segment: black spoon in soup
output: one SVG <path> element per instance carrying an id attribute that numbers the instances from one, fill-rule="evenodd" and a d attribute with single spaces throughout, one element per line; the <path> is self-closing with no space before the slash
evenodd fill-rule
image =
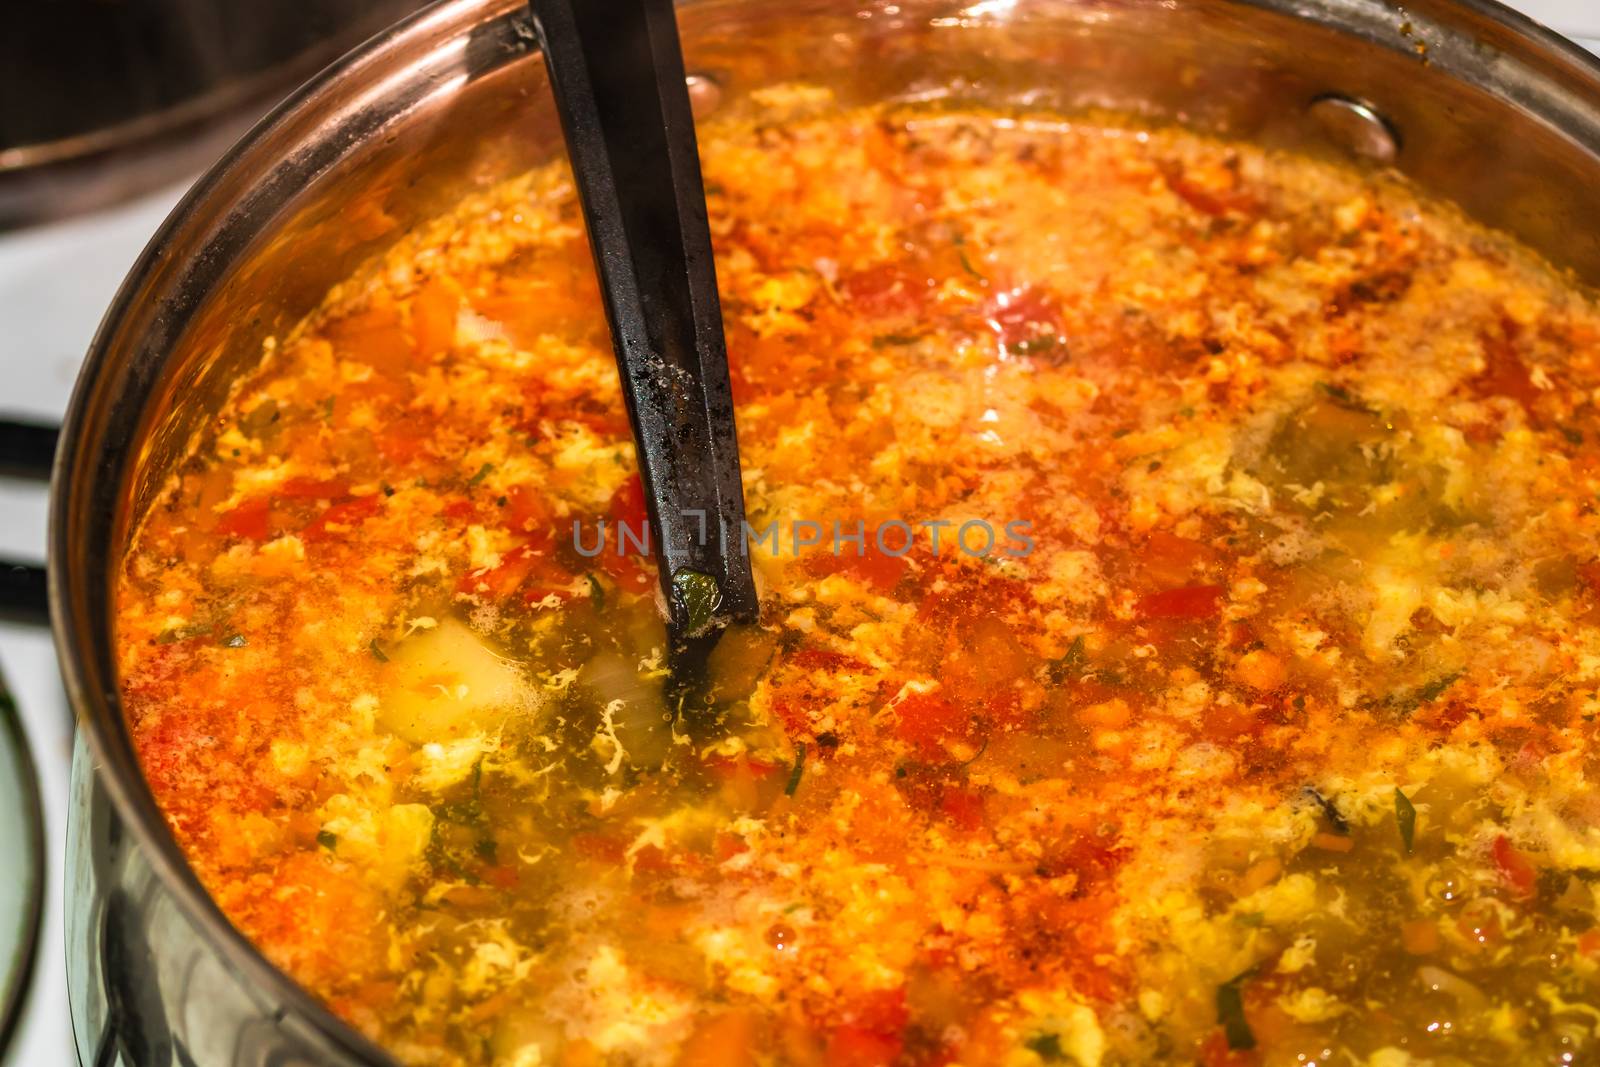
<path id="1" fill-rule="evenodd" d="M 681 689 L 696 675 L 726 624 L 755 621 L 758 607 L 745 534 L 745 514 L 729 372 L 697 144 L 672 0 L 532 0 L 530 5 L 555 98 L 587 228 L 631 424 L 667 614 L 673 680 Z M 620 535 L 605 551 L 621 549 Z"/>

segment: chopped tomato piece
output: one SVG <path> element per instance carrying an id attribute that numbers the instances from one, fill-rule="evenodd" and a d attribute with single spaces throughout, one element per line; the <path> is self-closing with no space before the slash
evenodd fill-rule
<path id="1" fill-rule="evenodd" d="M 608 510 L 613 521 L 627 526 L 636 535 L 640 535 L 647 525 L 648 519 L 647 506 L 640 476 L 635 475 L 626 479 L 613 495 L 610 501 Z"/>
<path id="2" fill-rule="evenodd" d="M 980 828 L 984 821 L 984 801 L 982 795 L 973 791 L 952 787 L 946 787 L 940 797 L 939 807 L 940 813 L 959 829 L 970 832 Z"/>
<path id="3" fill-rule="evenodd" d="M 787 657 L 787 664 L 801 670 L 845 671 L 850 670 L 859 671 L 868 667 L 865 662 L 852 656 L 826 649 L 816 648 L 801 648 Z"/>
<path id="4" fill-rule="evenodd" d="M 808 573 L 818 576 L 842 574 L 857 578 L 885 594 L 894 589 L 909 570 L 909 564 L 904 556 L 879 551 L 874 540 L 875 532 L 866 532 L 864 551 L 859 554 L 852 551 L 825 551 L 808 556 L 805 566 Z M 885 535 L 884 543 L 892 548 L 899 549 L 901 542 L 899 533 L 891 532 Z"/>
<path id="5" fill-rule="evenodd" d="M 279 485 L 272 495 L 279 498 L 297 500 L 339 500 L 349 495 L 349 483 L 338 480 L 321 480 L 302 477 L 291 477 Z"/>
<path id="6" fill-rule="evenodd" d="M 1061 316 L 1060 306 L 1052 294 L 1036 286 L 1025 286 L 1021 288 L 998 294 L 986 307 L 987 320 L 998 335 L 1000 342 L 1008 348 L 1013 348 L 1053 336 L 1059 328 Z"/>
<path id="7" fill-rule="evenodd" d="M 1137 603 L 1136 610 L 1141 617 L 1149 619 L 1198 620 L 1212 617 L 1218 614 L 1224 589 L 1219 585 L 1193 585 L 1166 590 L 1141 597 Z"/>
<path id="8" fill-rule="evenodd" d="M 1536 888 L 1537 871 L 1531 860 L 1511 843 L 1506 835 L 1498 835 L 1493 843 L 1492 854 L 1497 870 L 1515 898 L 1524 900 L 1533 897 Z"/>
<path id="9" fill-rule="evenodd" d="M 971 716 L 968 711 L 944 699 L 935 693 L 912 693 L 894 708 L 897 718 L 896 735 L 929 756 L 942 754 L 944 741 L 964 739 L 971 732 Z"/>
<path id="10" fill-rule="evenodd" d="M 477 505 L 469 499 L 463 498 L 456 498 L 448 503 L 441 509 L 440 514 L 443 518 L 457 522 L 461 522 L 475 518 L 477 513 Z"/>
<path id="11" fill-rule="evenodd" d="M 354 499 L 331 506 L 302 530 L 300 535 L 303 541 L 314 542 L 324 539 L 334 532 L 330 527 L 341 528 L 356 526 L 378 513 L 382 507 L 382 498 L 375 495 Z"/>
<path id="12" fill-rule="evenodd" d="M 933 279 L 900 263 L 883 263 L 845 276 L 840 283 L 840 291 L 852 305 L 868 315 L 887 317 L 913 317 L 925 311 L 934 294 Z"/>
<path id="13" fill-rule="evenodd" d="M 518 485 L 510 488 L 506 494 L 506 516 L 512 528 L 526 533 L 547 532 L 551 529 L 553 516 L 546 498 L 537 490 L 529 486 Z"/>
<path id="14" fill-rule="evenodd" d="M 1485 369 L 1471 384 L 1480 395 L 1508 397 L 1528 408 L 1537 398 L 1540 391 L 1534 383 L 1531 372 L 1518 353 L 1517 342 L 1521 328 L 1509 319 L 1504 321 L 1499 332 L 1484 337 Z"/>
<path id="15" fill-rule="evenodd" d="M 625 861 L 627 843 L 619 837 L 594 833 L 580 833 L 572 836 L 571 843 L 574 852 L 584 858 L 619 865 Z"/>
<path id="16" fill-rule="evenodd" d="M 1157 529 L 1150 532 L 1138 553 L 1136 562 L 1143 578 L 1158 588 L 1181 587 L 1193 581 L 1196 571 L 1216 560 L 1219 554 L 1207 544 Z"/>
<path id="17" fill-rule="evenodd" d="M 229 537 L 239 537 L 256 541 L 266 541 L 270 535 L 270 500 L 265 497 L 259 497 L 247 501 L 224 513 L 218 521 L 216 529 L 219 534 Z"/>

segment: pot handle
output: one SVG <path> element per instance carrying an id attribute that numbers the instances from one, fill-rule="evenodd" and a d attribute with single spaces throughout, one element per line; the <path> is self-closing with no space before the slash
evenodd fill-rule
<path id="1" fill-rule="evenodd" d="M 48 482 L 59 433 L 56 427 L 24 420 L 0 419 L 0 477 Z M 0 620 L 47 627 L 49 623 L 46 571 L 39 565 L 0 560 Z"/>

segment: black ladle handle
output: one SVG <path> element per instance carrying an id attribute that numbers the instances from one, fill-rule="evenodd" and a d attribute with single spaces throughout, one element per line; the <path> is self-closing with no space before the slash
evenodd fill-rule
<path id="1" fill-rule="evenodd" d="M 589 234 L 634 436 L 674 644 L 712 631 L 722 622 L 754 620 L 758 606 L 745 539 L 745 515 L 725 342 L 694 125 L 671 0 L 532 0 L 531 4 Z"/>

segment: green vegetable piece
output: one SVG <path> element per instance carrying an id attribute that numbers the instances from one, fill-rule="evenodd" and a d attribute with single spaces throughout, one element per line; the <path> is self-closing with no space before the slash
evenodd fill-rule
<path id="1" fill-rule="evenodd" d="M 672 582 L 673 591 L 686 620 L 686 631 L 689 636 L 699 636 L 710 626 L 722 601 L 720 590 L 714 577 L 698 572 L 686 570 L 674 575 Z"/>
<path id="2" fill-rule="evenodd" d="M 965 235 L 957 233 L 953 241 L 956 246 L 960 263 L 963 269 L 975 278 L 982 279 L 987 278 L 972 263 L 967 254 Z"/>
<path id="3" fill-rule="evenodd" d="M 336 851 L 338 843 L 338 839 L 337 835 L 325 830 L 317 832 L 316 841 L 318 845 L 330 851 Z"/>
<path id="4" fill-rule="evenodd" d="M 1416 702 L 1420 704 L 1432 702 L 1437 699 L 1458 680 L 1461 678 L 1463 672 L 1456 671 L 1427 683 L 1416 691 Z"/>
<path id="5" fill-rule="evenodd" d="M 1218 1024 L 1223 1027 L 1229 1048 L 1236 1051 L 1250 1050 L 1256 1046 L 1256 1038 L 1245 1017 L 1242 993 L 1243 982 L 1254 974 L 1253 968 L 1218 986 L 1215 998 Z"/>
<path id="6" fill-rule="evenodd" d="M 375 659 L 381 663 L 389 662 L 389 659 L 374 637 L 369 643 L 368 649 L 370 653 Z"/>
<path id="7" fill-rule="evenodd" d="M 1395 814 L 1398 828 L 1405 852 L 1409 855 L 1413 852 L 1416 821 L 1417 815 L 1415 807 L 1397 786 L 1394 791 Z"/>
<path id="8" fill-rule="evenodd" d="M 1368 405 L 1344 386 L 1332 383 L 1318 382 L 1315 388 L 1334 403 L 1349 410 L 1367 414 L 1377 414 L 1376 410 Z"/>
<path id="9" fill-rule="evenodd" d="M 1051 1032 L 1036 1035 L 1027 1039 L 1025 1043 L 1026 1047 L 1047 1062 L 1059 1062 L 1064 1060 L 1064 1053 L 1060 1044 L 1060 1038 L 1058 1034 Z"/>
<path id="10" fill-rule="evenodd" d="M 482 482 L 493 469 L 493 465 L 489 463 L 484 463 L 472 477 L 468 481 L 468 485 L 475 486 Z"/>
<path id="11" fill-rule="evenodd" d="M 808 747 L 803 743 L 797 743 L 795 747 L 796 757 L 785 791 L 786 796 L 793 796 L 797 790 L 802 777 Z"/>
<path id="12" fill-rule="evenodd" d="M 604 589 L 593 574 L 587 574 L 586 577 L 589 587 L 591 603 L 596 613 L 603 609 L 605 598 Z"/>

